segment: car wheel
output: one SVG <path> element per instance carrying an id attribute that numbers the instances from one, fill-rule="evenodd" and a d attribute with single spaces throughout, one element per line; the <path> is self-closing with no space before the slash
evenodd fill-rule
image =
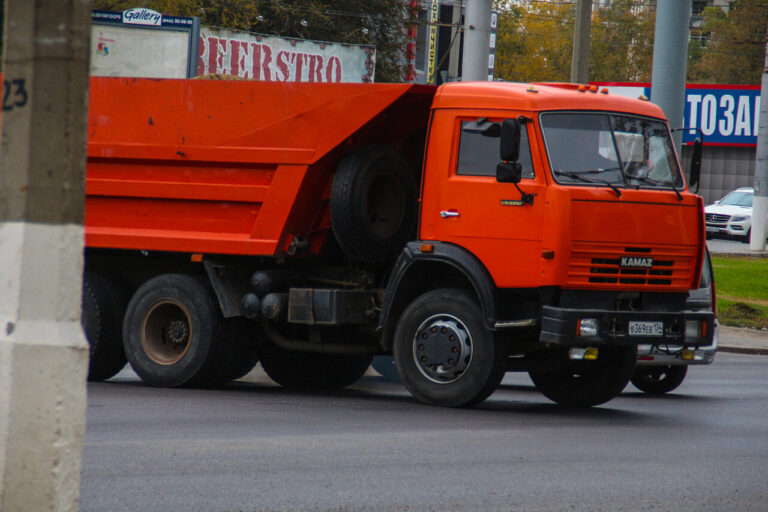
<path id="1" fill-rule="evenodd" d="M 687 366 L 683 365 L 665 365 L 661 366 L 638 366 L 635 371 L 631 379 L 632 384 L 641 391 L 651 394 L 663 394 L 671 391 L 677 388 L 683 381 L 687 373 Z"/>

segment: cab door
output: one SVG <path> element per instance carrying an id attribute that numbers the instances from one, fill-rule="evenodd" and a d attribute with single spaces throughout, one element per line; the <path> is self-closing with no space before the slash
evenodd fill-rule
<path id="1" fill-rule="evenodd" d="M 498 287 L 533 287 L 541 284 L 540 267 L 542 252 L 542 239 L 543 221 L 546 199 L 546 178 L 543 169 L 535 119 L 530 113 L 505 111 L 501 116 L 498 111 L 456 111 L 442 110 L 434 113 L 427 156 L 423 194 L 421 238 L 453 243 L 467 249 L 483 262 Z M 529 121 L 522 125 L 519 163 L 523 170 L 523 177 L 518 186 L 523 192 L 533 195 L 533 205 L 521 201 L 521 194 L 515 184 L 496 182 L 496 166 L 500 161 L 500 130 L 487 127 L 494 123 L 500 124 L 506 118 L 518 118 L 520 115 Z"/>

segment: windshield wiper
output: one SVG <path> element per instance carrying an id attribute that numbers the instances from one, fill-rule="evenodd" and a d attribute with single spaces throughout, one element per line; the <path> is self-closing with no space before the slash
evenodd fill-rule
<path id="1" fill-rule="evenodd" d="M 655 186 L 669 186 L 677 194 L 678 200 L 682 200 L 683 198 L 679 191 L 676 188 L 674 184 L 670 184 L 666 182 L 652 179 L 647 177 L 631 176 L 627 175 L 628 179 L 637 181 Z"/>
<path id="2" fill-rule="evenodd" d="M 598 179 L 592 179 L 582 176 L 585 174 L 598 174 L 603 172 L 621 170 L 620 168 L 612 168 L 608 169 L 599 169 L 587 171 L 576 172 L 557 170 L 553 171 L 557 174 L 588 183 L 595 184 L 602 184 L 607 186 L 613 190 L 616 193 L 617 197 L 621 197 L 621 192 L 618 187 L 606 180 Z"/>

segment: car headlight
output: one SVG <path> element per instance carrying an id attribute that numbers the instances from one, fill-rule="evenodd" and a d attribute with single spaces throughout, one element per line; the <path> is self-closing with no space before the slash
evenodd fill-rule
<path id="1" fill-rule="evenodd" d="M 738 216 L 734 216 L 731 220 L 733 222 L 742 222 L 750 219 L 750 215 L 736 215 Z"/>

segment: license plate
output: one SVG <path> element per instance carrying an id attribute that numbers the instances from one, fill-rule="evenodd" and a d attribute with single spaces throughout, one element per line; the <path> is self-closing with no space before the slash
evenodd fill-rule
<path id="1" fill-rule="evenodd" d="M 629 336 L 663 336 L 663 322 L 653 321 L 629 321 Z"/>
<path id="2" fill-rule="evenodd" d="M 708 226 L 706 227 L 706 231 L 711 232 L 718 232 L 719 230 L 719 228 L 718 227 Z"/>

